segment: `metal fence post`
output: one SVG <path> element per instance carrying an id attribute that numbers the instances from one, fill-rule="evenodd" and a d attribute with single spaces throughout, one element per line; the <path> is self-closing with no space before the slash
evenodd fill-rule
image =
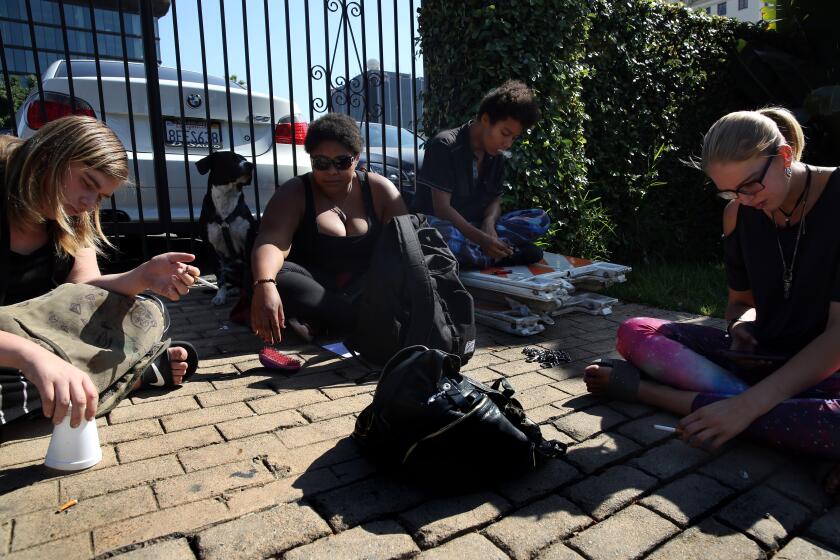
<path id="1" fill-rule="evenodd" d="M 157 58 L 152 0 L 140 0 L 140 10 L 141 32 L 143 46 L 149 121 L 154 161 L 155 186 L 157 199 L 159 221 L 166 235 L 166 249 L 170 250 L 171 214 L 164 142 L 164 134 L 158 71 L 156 62 Z"/>

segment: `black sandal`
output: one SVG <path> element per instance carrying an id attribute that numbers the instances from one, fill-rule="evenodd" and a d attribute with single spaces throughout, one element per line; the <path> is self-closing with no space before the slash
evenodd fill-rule
<path id="1" fill-rule="evenodd" d="M 168 351 L 168 348 L 153 362 L 148 367 L 141 376 L 141 387 L 176 387 L 180 385 L 174 383 Z M 187 357 L 185 361 L 188 365 L 187 369 L 182 379 L 181 385 L 194 375 L 198 367 L 198 355 L 194 346 L 188 342 L 182 341 L 172 341 L 169 348 L 179 347 L 184 348 L 187 352 Z"/>
<path id="2" fill-rule="evenodd" d="M 607 397 L 626 402 L 636 402 L 638 399 L 638 392 L 641 376 L 641 371 L 633 365 L 623 360 L 603 359 L 597 359 L 589 364 L 608 367 L 612 368 L 610 374 L 610 379 L 605 389 L 602 394 Z"/>

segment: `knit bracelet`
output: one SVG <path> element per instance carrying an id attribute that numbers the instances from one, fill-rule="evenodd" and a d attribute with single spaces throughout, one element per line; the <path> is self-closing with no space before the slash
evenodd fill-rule
<path id="1" fill-rule="evenodd" d="M 265 278 L 263 279 L 258 279 L 254 281 L 252 287 L 256 287 L 261 284 L 270 283 L 272 283 L 276 285 L 276 279 L 274 278 Z"/>

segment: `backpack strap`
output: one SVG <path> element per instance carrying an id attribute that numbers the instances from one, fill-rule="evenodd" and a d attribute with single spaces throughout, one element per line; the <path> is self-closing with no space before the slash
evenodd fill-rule
<path id="1" fill-rule="evenodd" d="M 372 191 L 369 181 L 369 175 L 367 171 L 357 171 L 356 173 L 362 189 L 364 205 L 365 206 L 366 214 L 370 224 L 379 224 L 380 222 L 379 218 L 376 213 Z"/>
<path id="2" fill-rule="evenodd" d="M 8 203 L 8 189 L 5 178 L 5 163 L 0 163 L 0 266 L 4 271 L 8 271 L 11 250 L 10 249 L 10 226 L 7 209 Z M 4 273 L 0 275 L 0 306 L 4 305 L 8 281 L 8 273 Z"/>
<path id="3" fill-rule="evenodd" d="M 411 298 L 411 319 L 405 340 L 405 345 L 424 344 L 428 342 L 430 332 L 433 327 L 434 311 L 434 299 L 433 290 L 415 225 L 412 221 L 413 215 L 401 215 L 393 218 L 398 240 L 402 251 L 407 260 L 406 275 L 406 282 Z"/>

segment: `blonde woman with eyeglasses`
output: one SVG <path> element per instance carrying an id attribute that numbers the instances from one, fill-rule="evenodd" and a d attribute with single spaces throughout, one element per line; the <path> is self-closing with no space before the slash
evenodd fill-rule
<path id="1" fill-rule="evenodd" d="M 723 213 L 725 260 L 728 287 L 727 330 L 636 317 L 620 325 L 616 348 L 626 360 L 600 361 L 586 368 L 585 379 L 590 392 L 651 404 L 683 416 L 677 427 L 681 438 L 692 445 L 715 448 L 741 433 L 777 447 L 837 461 L 840 454 L 840 373 L 840 313 L 840 170 L 806 164 L 800 160 L 804 146 L 803 130 L 789 111 L 779 108 L 730 113 L 716 122 L 705 135 L 700 166 L 715 185 L 718 196 L 729 201 Z M 840 479 L 834 472 L 826 480 L 826 490 L 837 495 Z"/>
<path id="2" fill-rule="evenodd" d="M 109 411 L 131 390 L 143 385 L 176 386 L 196 370 L 197 354 L 190 344 L 164 341 L 166 314 L 162 304 L 139 294 L 147 290 L 174 300 L 187 293 L 200 271 L 189 263 L 195 256 L 183 253 L 161 254 L 126 273 L 102 275 L 96 257 L 108 242 L 100 226 L 99 205 L 129 179 L 125 148 L 110 128 L 91 117 L 71 116 L 48 123 L 27 140 L 6 136 L 0 137 L 0 184 L 2 188 L 0 224 L 0 425 L 38 410 L 58 425 L 72 406 L 71 426 Z"/>

